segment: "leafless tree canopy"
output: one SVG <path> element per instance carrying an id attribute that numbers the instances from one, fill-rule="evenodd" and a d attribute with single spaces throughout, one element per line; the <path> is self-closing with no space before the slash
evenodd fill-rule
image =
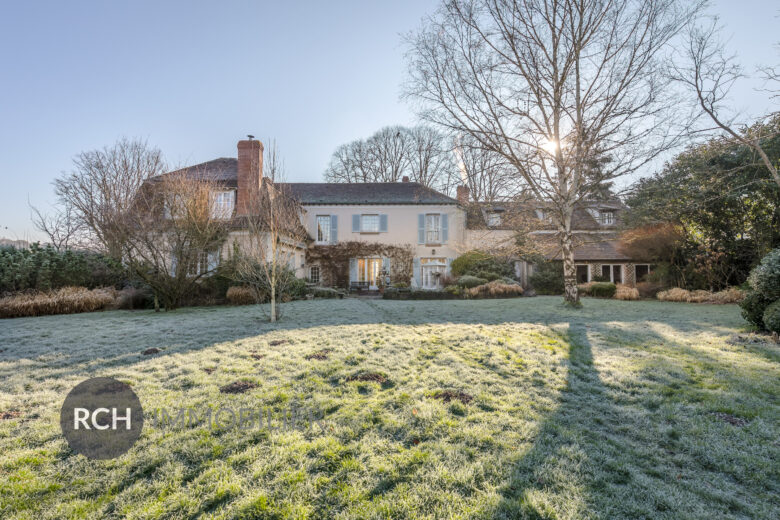
<path id="1" fill-rule="evenodd" d="M 55 192 L 64 211 L 70 211 L 77 225 L 82 226 L 89 232 L 94 246 L 103 250 L 115 259 L 121 259 L 125 238 L 123 234 L 125 230 L 124 220 L 133 205 L 138 191 L 146 180 L 165 171 L 166 167 L 159 149 L 151 147 L 144 141 L 124 138 L 112 146 L 99 150 L 83 152 L 75 157 L 73 170 L 54 182 Z"/>
<path id="2" fill-rule="evenodd" d="M 285 177 L 284 165 L 275 142 L 270 140 L 268 146 L 264 151 L 264 176 L 257 191 L 249 200 L 248 215 L 238 217 L 246 233 L 236 240 L 237 251 L 234 259 L 237 281 L 251 288 L 258 302 L 270 301 L 270 321 L 275 322 L 281 315 L 281 299 L 295 280 L 296 255 L 304 251 L 308 235 L 301 221 L 302 208 L 289 191 L 284 181 Z"/>
<path id="3" fill-rule="evenodd" d="M 670 83 L 662 73 L 662 65 L 672 54 L 671 45 L 700 8 L 700 3 L 672 0 L 448 0 L 420 31 L 410 36 L 408 97 L 418 104 L 422 117 L 451 133 L 469 135 L 482 148 L 502 156 L 514 174 L 537 199 L 550 203 L 562 238 L 567 301 L 577 303 L 571 232 L 571 219 L 575 203 L 600 191 L 603 183 L 640 168 L 677 143 L 683 133 L 679 123 L 686 118 L 674 104 Z"/>
<path id="4" fill-rule="evenodd" d="M 83 223 L 76 215 L 72 205 L 67 202 L 62 202 L 49 213 L 43 213 L 38 208 L 31 206 L 33 225 L 40 231 L 45 234 L 49 241 L 57 251 L 62 251 L 76 247 L 81 247 L 88 243 L 85 236 L 85 231 Z"/>
<path id="5" fill-rule="evenodd" d="M 184 175 L 173 175 L 169 174 L 149 182 L 140 189 L 131 206 L 122 216 L 123 256 L 129 267 L 145 282 L 150 286 L 166 310 L 176 308 L 184 297 L 191 292 L 202 277 L 212 274 L 217 267 L 220 249 L 227 236 L 230 221 L 217 213 L 213 205 L 213 193 L 220 190 L 219 183 L 200 180 L 194 180 Z"/>
<path id="6" fill-rule="evenodd" d="M 727 53 L 726 48 L 720 37 L 720 29 L 716 18 L 706 25 L 692 24 L 689 28 L 684 60 L 673 62 L 670 67 L 672 79 L 684 85 L 694 94 L 696 102 L 706 117 L 707 121 L 713 123 L 716 131 L 723 133 L 730 139 L 752 149 L 756 154 L 758 160 L 765 166 L 776 183 L 780 186 L 780 174 L 777 167 L 770 159 L 764 149 L 764 142 L 774 136 L 760 133 L 767 128 L 763 125 L 747 125 L 745 121 L 738 121 L 740 115 L 729 109 L 729 94 L 732 86 L 745 75 L 735 56 Z M 775 95 L 780 91 L 780 75 L 775 68 L 767 66 L 759 70 L 764 76 L 767 90 Z M 704 130 L 705 136 L 710 128 L 696 128 L 697 133 Z M 745 127 L 747 131 L 740 131 L 740 127 Z"/>
<path id="7" fill-rule="evenodd" d="M 448 138 L 433 128 L 425 126 L 418 126 L 410 128 L 399 126 L 384 127 L 367 139 L 350 142 L 337 148 L 325 173 L 325 181 L 330 182 L 400 182 L 404 176 L 408 176 L 412 182 L 418 182 L 426 186 L 446 192 L 450 190 L 457 178 L 452 145 Z"/>

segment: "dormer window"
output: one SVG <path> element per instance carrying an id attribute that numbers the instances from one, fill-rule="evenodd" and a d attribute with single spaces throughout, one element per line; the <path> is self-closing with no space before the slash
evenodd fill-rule
<path id="1" fill-rule="evenodd" d="M 601 224 L 606 225 L 611 225 L 615 224 L 615 210 L 599 210 L 599 220 Z"/>
<path id="2" fill-rule="evenodd" d="M 496 227 L 501 225 L 501 214 L 496 212 L 492 212 L 487 214 L 487 223 L 489 227 Z"/>

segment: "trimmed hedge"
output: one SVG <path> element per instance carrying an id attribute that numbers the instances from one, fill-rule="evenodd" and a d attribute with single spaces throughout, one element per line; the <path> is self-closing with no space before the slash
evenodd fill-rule
<path id="1" fill-rule="evenodd" d="M 457 299 L 460 297 L 446 290 L 407 290 L 392 288 L 387 288 L 383 294 L 383 299 L 394 300 L 444 300 Z"/>
<path id="2" fill-rule="evenodd" d="M 529 279 L 531 285 L 538 295 L 559 295 L 564 293 L 564 284 L 563 267 L 561 262 L 544 262 L 536 265 L 534 272 Z"/>
<path id="3" fill-rule="evenodd" d="M 615 284 L 610 282 L 597 282 L 590 285 L 590 295 L 594 297 L 609 298 L 614 297 L 616 292 L 617 288 Z"/>
<path id="4" fill-rule="evenodd" d="M 464 275 L 459 278 L 456 282 L 458 286 L 465 288 L 471 288 L 486 284 L 488 280 L 484 278 L 481 278 L 469 275 Z"/>

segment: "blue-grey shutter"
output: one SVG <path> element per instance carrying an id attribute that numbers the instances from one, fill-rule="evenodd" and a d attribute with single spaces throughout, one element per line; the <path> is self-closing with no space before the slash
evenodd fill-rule
<path id="1" fill-rule="evenodd" d="M 388 274 L 390 270 L 390 258 L 388 257 L 383 257 L 382 260 L 383 264 L 383 268 Z"/>
<path id="2" fill-rule="evenodd" d="M 448 243 L 448 214 L 444 213 L 445 214 L 441 214 L 441 228 L 442 238 L 441 243 Z"/>
<path id="3" fill-rule="evenodd" d="M 388 232 L 388 215 L 386 214 L 380 214 L 380 218 L 379 229 L 380 232 Z"/>
<path id="4" fill-rule="evenodd" d="M 350 258 L 349 263 L 349 279 L 350 283 L 354 281 L 357 281 L 358 278 L 357 273 L 357 259 L 355 258 Z"/>
<path id="5" fill-rule="evenodd" d="M 451 264 L 453 260 L 452 258 L 447 258 L 446 261 L 446 274 L 449 275 L 451 274 Z"/>
<path id="6" fill-rule="evenodd" d="M 414 258 L 413 263 L 413 279 L 415 287 L 421 287 L 421 275 L 420 258 Z"/>
<path id="7" fill-rule="evenodd" d="M 425 244 L 425 214 L 418 214 L 418 244 Z"/>
<path id="8" fill-rule="evenodd" d="M 175 278 L 176 274 L 177 262 L 177 258 L 174 252 L 171 252 L 171 256 L 170 275 Z"/>
<path id="9" fill-rule="evenodd" d="M 360 215 L 358 214 L 353 214 L 352 217 L 352 233 L 356 233 L 360 232 Z"/>
<path id="10" fill-rule="evenodd" d="M 337 226 L 338 222 L 337 215 L 331 215 L 331 220 L 330 239 L 330 243 L 333 244 L 337 243 L 338 238 Z"/>

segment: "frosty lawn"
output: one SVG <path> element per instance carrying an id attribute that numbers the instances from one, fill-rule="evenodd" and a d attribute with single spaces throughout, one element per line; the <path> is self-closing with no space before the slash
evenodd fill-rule
<path id="1" fill-rule="evenodd" d="M 556 296 L 505 300 L 399 302 L 348 300 L 304 301 L 286 305 L 284 321 L 272 329 L 253 307 L 198 308 L 160 314 L 123 311 L 0 321 L 0 518 L 495 518 L 745 518 L 780 517 L 779 348 L 747 335 L 737 307 L 586 299 L 583 310 L 566 310 Z M 91 461 L 71 453 L 60 432 L 57 413 L 68 390 L 87 377 L 112 376 L 132 384 L 149 416 L 159 407 L 265 407 L 273 411 L 298 406 L 323 412 L 326 428 L 285 431 L 192 428 L 148 429 L 130 452 L 113 461 Z M 240 381 L 251 382 L 243 393 L 223 394 L 219 388 Z M 160 353 L 141 355 L 149 348 L 160 348 Z"/>

